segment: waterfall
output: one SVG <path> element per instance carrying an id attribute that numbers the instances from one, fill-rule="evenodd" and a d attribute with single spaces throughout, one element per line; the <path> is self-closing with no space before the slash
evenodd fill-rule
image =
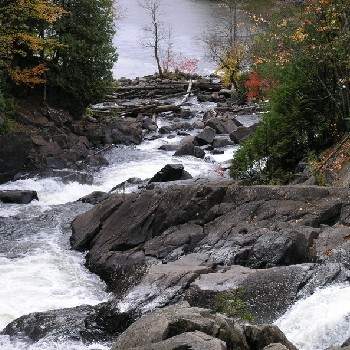
<path id="1" fill-rule="evenodd" d="M 350 337 L 350 285 L 333 285 L 326 288 L 318 289 L 315 293 L 308 297 L 297 302 L 279 319 L 275 323 L 286 335 L 289 340 L 300 350 L 322 350 L 332 346 L 340 345 Z"/>

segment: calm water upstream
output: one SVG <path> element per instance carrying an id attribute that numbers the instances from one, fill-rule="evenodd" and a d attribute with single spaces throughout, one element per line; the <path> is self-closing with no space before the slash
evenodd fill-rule
<path id="1" fill-rule="evenodd" d="M 174 51 L 179 54 L 182 54 L 188 58 L 194 58 L 199 60 L 198 67 L 198 73 L 205 75 L 211 72 L 215 69 L 214 63 L 209 61 L 205 53 L 205 46 L 201 40 L 203 32 L 208 28 L 220 23 L 220 19 L 223 13 L 222 9 L 216 1 L 204 0 L 161 0 L 161 13 L 160 20 L 171 27 Z M 123 18 L 118 21 L 118 30 L 115 39 L 115 44 L 118 50 L 119 58 L 114 68 L 113 73 L 116 78 L 123 76 L 129 77 L 144 76 L 142 75 L 153 74 L 156 70 L 156 65 L 152 54 L 152 50 L 143 48 L 140 41 L 144 34 L 143 28 L 148 24 L 150 19 L 147 11 L 139 6 L 139 0 L 119 0 L 125 9 Z"/>

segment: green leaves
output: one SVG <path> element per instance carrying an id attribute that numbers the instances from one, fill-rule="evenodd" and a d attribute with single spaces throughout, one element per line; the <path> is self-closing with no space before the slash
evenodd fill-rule
<path id="1" fill-rule="evenodd" d="M 110 89 L 113 81 L 111 70 L 117 58 L 112 42 L 114 34 L 113 1 L 109 0 L 76 0 L 72 1 L 57 1 L 68 11 L 54 27 L 59 36 L 60 43 L 64 46 L 56 53 L 56 58 L 50 65 L 49 83 L 65 99 L 65 105 L 74 115 L 79 116 L 89 104 L 99 101 Z"/>
<path id="2" fill-rule="evenodd" d="M 350 129 L 349 119 L 350 111 L 350 66 L 348 57 L 350 38 L 350 1 L 320 0 L 307 0 L 305 5 L 300 5 L 297 11 L 287 17 L 277 18 L 257 41 L 255 48 L 256 68 L 264 79 L 270 80 L 273 87 L 267 94 L 270 98 L 269 109 L 255 135 L 243 145 L 236 155 L 231 168 L 231 176 L 240 178 L 250 176 L 262 182 L 275 182 L 292 172 L 299 161 L 310 153 L 319 153 L 335 142 Z"/>

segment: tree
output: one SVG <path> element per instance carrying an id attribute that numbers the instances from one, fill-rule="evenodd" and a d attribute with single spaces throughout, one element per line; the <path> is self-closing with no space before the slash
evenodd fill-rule
<path id="1" fill-rule="evenodd" d="M 145 27 L 144 30 L 146 34 L 142 41 L 142 45 L 147 48 L 152 48 L 154 57 L 155 58 L 159 75 L 161 76 L 163 75 L 163 71 L 161 63 L 161 43 L 167 39 L 169 43 L 171 42 L 170 35 L 170 30 L 166 31 L 164 24 L 160 19 L 161 11 L 160 0 L 143 0 L 138 4 L 147 11 L 150 19 L 150 23 L 149 26 Z"/>
<path id="2" fill-rule="evenodd" d="M 243 68 L 244 62 L 247 57 L 248 32 L 241 19 L 242 12 L 239 12 L 239 8 L 240 0 L 222 0 L 221 5 L 223 14 L 220 23 L 208 29 L 204 36 L 203 40 L 207 47 L 208 51 L 208 55 L 210 59 L 218 64 L 218 69 L 224 72 L 224 80 L 227 85 L 233 84 L 236 90 L 238 87 L 238 77 Z"/>
<path id="3" fill-rule="evenodd" d="M 305 5 L 299 5 L 292 16 L 277 19 L 259 39 L 259 53 L 256 57 L 256 68 L 263 77 L 272 80 L 270 95 L 269 111 L 265 116 L 255 135 L 242 146 L 235 156 L 231 169 L 231 176 L 236 177 L 258 177 L 267 181 L 274 181 L 293 171 L 297 163 L 312 152 L 317 154 L 341 138 L 350 128 L 349 123 L 350 109 L 349 105 L 350 91 L 350 67 L 348 57 L 348 49 L 350 41 L 349 17 L 350 13 L 350 1 L 320 0 L 307 0 Z"/>
<path id="4" fill-rule="evenodd" d="M 88 105 L 98 101 L 111 89 L 113 81 L 111 70 L 117 58 L 116 52 L 112 42 L 115 33 L 113 0 L 55 0 L 60 5 L 68 12 L 55 24 L 54 29 L 61 44 L 60 49 L 56 51 L 54 58 L 51 62 L 48 82 L 52 89 L 64 98 L 66 107 L 75 115 L 79 116 Z"/>
<path id="5" fill-rule="evenodd" d="M 47 70 L 46 53 L 49 54 L 59 46 L 58 40 L 50 36 L 50 28 L 62 15 L 65 11 L 51 1 L 39 0 L 24 0 L 6 1 L 1 1 L 0 14 L 0 68 L 3 72 L 3 83 L 9 78 L 14 83 L 18 85 L 24 84 L 32 86 L 43 83 L 45 71 Z"/>

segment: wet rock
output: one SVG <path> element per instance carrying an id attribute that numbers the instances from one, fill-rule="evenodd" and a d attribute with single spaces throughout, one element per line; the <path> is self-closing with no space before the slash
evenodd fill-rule
<path id="1" fill-rule="evenodd" d="M 180 145 L 172 144 L 164 144 L 166 145 L 162 145 L 158 148 L 161 150 L 168 151 L 177 151 L 180 147 Z"/>
<path id="2" fill-rule="evenodd" d="M 245 280 L 240 285 L 244 291 L 244 295 L 243 299 L 247 302 L 252 313 L 255 316 L 258 323 L 268 323 L 272 322 L 282 315 L 296 299 L 301 289 L 311 277 L 314 273 L 314 264 L 302 264 L 256 271 L 254 274 L 249 274 Z"/>
<path id="3" fill-rule="evenodd" d="M 142 317 L 129 327 L 125 332 L 121 334 L 112 350 L 140 349 L 185 349 L 189 348 L 198 349 L 222 349 L 253 350 L 262 349 L 266 346 L 278 343 L 290 350 L 296 350 L 295 346 L 287 340 L 285 336 L 277 327 L 272 325 L 254 326 L 242 326 L 233 319 L 224 316 L 207 309 L 199 308 L 191 308 L 184 304 L 180 304 L 162 309 Z"/>
<path id="4" fill-rule="evenodd" d="M 37 341 L 43 338 L 51 336 L 51 339 L 58 339 L 62 337 L 70 339 L 78 340 L 82 339 L 82 331 L 86 330 L 85 325 L 85 319 L 89 316 L 96 315 L 96 309 L 92 306 L 80 306 L 75 308 L 55 310 L 42 313 L 33 313 L 19 318 L 7 325 L 3 331 L 3 334 L 12 336 L 21 334 L 33 341 Z"/>
<path id="5" fill-rule="evenodd" d="M 110 309 L 109 303 L 103 303 L 96 306 L 90 306 L 84 305 L 72 308 L 53 310 L 44 312 L 32 313 L 21 317 L 13 321 L 5 327 L 2 334 L 19 337 L 24 340 L 32 342 L 36 342 L 44 338 L 50 342 L 67 340 L 91 342 L 111 340 L 115 339 L 117 335 L 124 331 L 135 319 L 132 314 L 120 313 L 116 313 Z"/>
<path id="6" fill-rule="evenodd" d="M 195 137 L 195 143 L 200 146 L 202 145 L 211 144 L 213 141 L 216 134 L 216 132 L 213 128 L 206 126 L 202 132 L 201 132 L 196 136 Z"/>
<path id="7" fill-rule="evenodd" d="M 93 182 L 93 175 L 89 173 L 85 172 L 73 171 L 62 171 L 58 172 L 53 172 L 53 175 L 57 175 L 58 173 L 61 178 L 63 183 L 67 184 L 73 182 L 77 182 L 81 184 L 87 184 L 91 185 Z"/>
<path id="8" fill-rule="evenodd" d="M 201 285 L 206 279 L 222 289 L 242 287 L 246 289 L 246 300 L 260 322 L 269 322 L 281 315 L 298 296 L 302 289 L 307 293 L 312 292 L 319 286 L 346 279 L 346 267 L 342 258 L 347 247 L 346 228 L 340 234 L 336 235 L 337 225 L 343 205 L 350 194 L 350 190 L 309 186 L 241 186 L 229 181 L 220 182 L 170 185 L 169 187 L 110 197 L 74 220 L 71 242 L 74 248 L 88 250 L 87 265 L 91 271 L 98 273 L 114 289 L 118 289 L 118 282 L 122 294 L 132 296 L 127 290 L 139 282 L 140 308 L 146 312 L 158 305 L 172 303 L 185 296 L 191 303 L 215 297 L 219 289 Z M 334 254 L 325 256 L 321 267 L 312 263 L 319 254 L 323 254 L 327 230 L 334 230 Z M 211 261 L 210 265 L 193 262 L 194 253 Z M 245 266 L 241 272 L 233 270 L 235 265 Z M 144 296 L 145 284 L 149 293 Z M 196 272 L 189 272 L 194 267 Z M 173 271 L 181 271 L 179 275 Z"/>
<path id="9" fill-rule="evenodd" d="M 205 255 L 197 253 L 179 257 L 173 261 L 151 265 L 144 273 L 143 277 L 139 280 L 139 284 L 129 289 L 123 298 L 122 302 L 115 304 L 114 308 L 118 312 L 129 312 L 136 310 L 141 314 L 151 311 L 155 308 L 159 308 L 176 303 L 181 299 L 184 289 L 201 274 L 205 274 L 213 271 L 214 267 L 213 261 Z"/>
<path id="10" fill-rule="evenodd" d="M 197 158 L 204 158 L 205 156 L 205 151 L 199 147 L 194 145 L 192 142 L 190 142 L 182 146 L 175 152 L 174 156 L 182 156 L 189 155 L 193 156 Z"/>
<path id="11" fill-rule="evenodd" d="M 7 190 L 5 191 L 0 191 L 0 200 L 2 203 L 23 204 L 28 204 L 32 201 L 35 200 L 39 200 L 36 191 L 22 190 Z"/>
<path id="12" fill-rule="evenodd" d="M 166 182 L 180 180 L 184 180 L 191 179 L 192 177 L 189 173 L 184 170 L 184 166 L 181 164 L 168 164 L 164 167 L 150 179 L 149 183 L 156 182 Z"/>
<path id="13" fill-rule="evenodd" d="M 287 347 L 284 345 L 280 343 L 272 343 L 268 345 L 263 348 L 263 350 L 287 350 Z"/>
<path id="14" fill-rule="evenodd" d="M 199 121 L 194 121 L 192 125 L 194 129 L 204 129 L 205 124 L 203 123 L 205 122 Z"/>
<path id="15" fill-rule="evenodd" d="M 95 205 L 101 202 L 106 199 L 111 195 L 107 193 L 100 191 L 95 191 L 90 194 L 79 199 L 81 202 L 90 204 Z"/>
<path id="16" fill-rule="evenodd" d="M 249 312 L 255 317 L 257 322 L 261 323 L 272 322 L 285 312 L 293 301 L 297 298 L 298 294 L 302 288 L 316 272 L 313 264 L 304 264 L 291 266 L 260 270 L 246 268 L 241 266 L 232 266 L 228 268 L 219 269 L 219 271 L 199 276 L 186 291 L 185 300 L 189 302 L 191 306 L 195 306 L 213 308 L 215 299 L 219 292 L 239 290 L 245 303 L 249 308 Z"/>
<path id="17" fill-rule="evenodd" d="M 255 133 L 258 124 L 255 124 L 249 127 L 241 126 L 237 128 L 238 129 L 229 134 L 231 135 L 230 136 L 231 140 L 238 144 L 242 143 L 245 140 Z"/>
<path id="18" fill-rule="evenodd" d="M 159 133 L 165 135 L 163 134 L 168 134 L 172 132 L 173 131 L 172 127 L 168 126 L 162 126 L 162 127 L 158 129 L 158 131 Z"/>
<path id="19" fill-rule="evenodd" d="M 208 120 L 205 124 L 205 126 L 208 126 L 215 130 L 218 134 L 230 134 L 234 133 L 237 129 L 237 127 L 235 123 L 230 119 L 226 118 L 213 118 Z"/>

